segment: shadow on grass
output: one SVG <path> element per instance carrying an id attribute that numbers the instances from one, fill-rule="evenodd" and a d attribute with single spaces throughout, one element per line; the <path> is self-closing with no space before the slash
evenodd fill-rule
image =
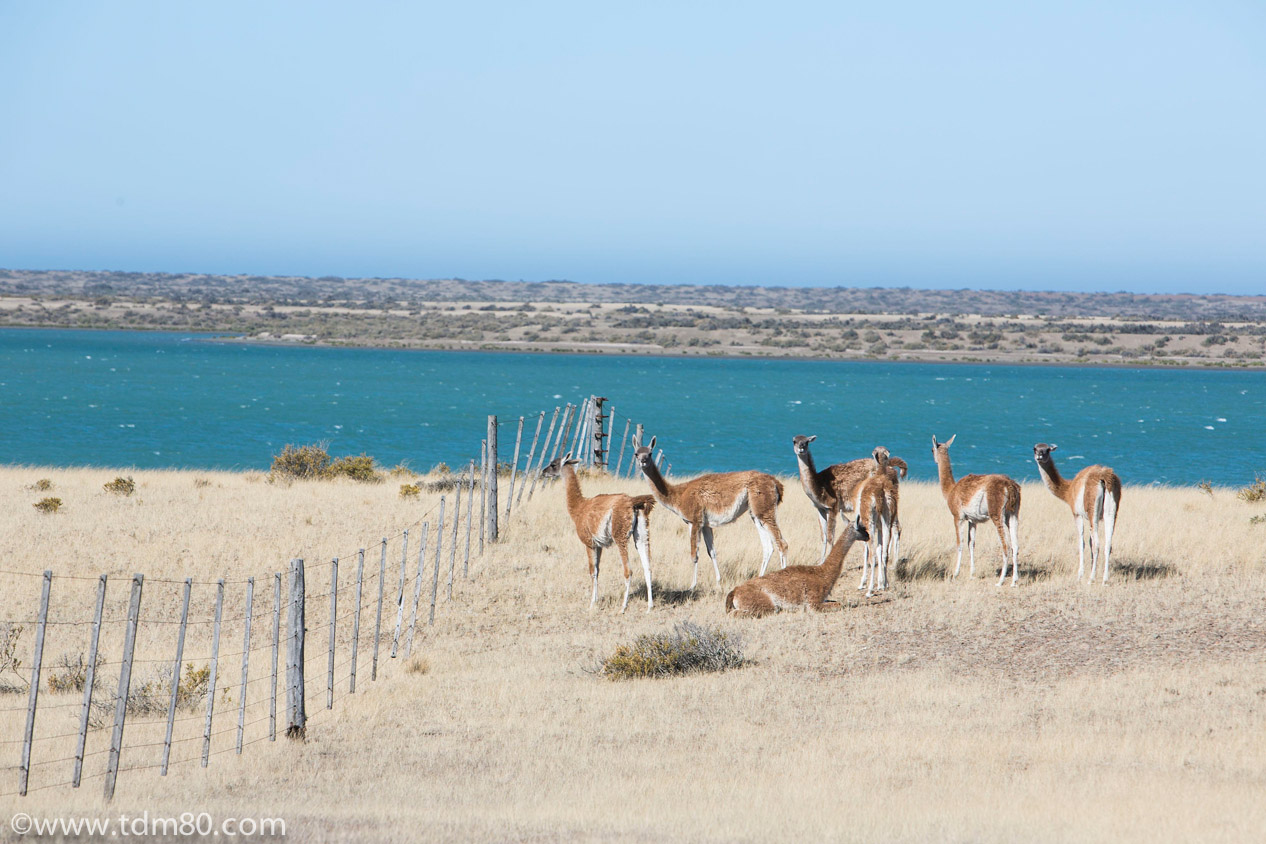
<path id="1" fill-rule="evenodd" d="M 654 593 L 655 603 L 676 606 L 702 602 L 707 602 L 712 600 L 723 601 L 726 593 L 710 588 L 706 588 L 701 585 L 693 591 L 688 589 L 678 590 L 657 588 Z M 645 590 L 641 593 L 645 598 Z"/>
<path id="2" fill-rule="evenodd" d="M 1112 565 L 1113 573 L 1120 572 L 1126 579 L 1137 580 L 1150 580 L 1161 579 L 1179 575 L 1179 570 L 1173 564 L 1158 562 L 1132 562 L 1120 563 L 1113 561 Z M 1111 572 L 1109 578 L 1113 577 Z"/>

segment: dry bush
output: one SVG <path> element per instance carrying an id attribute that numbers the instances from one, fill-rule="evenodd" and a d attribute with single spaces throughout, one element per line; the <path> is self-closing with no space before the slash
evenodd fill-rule
<path id="1" fill-rule="evenodd" d="M 42 478 L 27 486 L 26 488 L 31 491 L 47 491 L 51 490 L 53 485 L 51 480 L 47 478 Z"/>
<path id="2" fill-rule="evenodd" d="M 1266 479 L 1259 475 L 1253 483 L 1237 491 L 1237 498 L 1245 502 L 1254 503 L 1266 500 Z"/>
<path id="3" fill-rule="evenodd" d="M 131 476 L 125 477 L 120 477 L 115 478 L 111 481 L 104 484 L 102 489 L 115 495 L 128 496 L 132 495 L 135 490 L 135 482 Z"/>
<path id="4" fill-rule="evenodd" d="M 0 693 L 15 693 L 24 691 L 29 687 L 29 683 L 22 675 L 22 661 L 19 651 L 19 645 L 24 629 L 23 625 L 11 622 L 0 622 Z"/>
<path id="5" fill-rule="evenodd" d="M 331 463 L 331 458 L 324 444 L 297 446 L 286 444 L 281 452 L 273 457 L 269 477 L 274 477 L 305 480 L 312 480 L 324 477 Z"/>
<path id="6" fill-rule="evenodd" d="M 401 498 L 415 498 L 420 495 L 421 490 L 420 486 L 415 483 L 407 483 L 400 486 L 399 494 Z"/>
<path id="7" fill-rule="evenodd" d="M 63 503 L 61 497 L 46 497 L 32 505 L 40 512 L 46 514 L 52 514 L 57 512 L 61 507 Z"/>
<path id="8" fill-rule="evenodd" d="M 127 712 L 128 716 L 153 717 L 166 714 L 171 702 L 172 668 L 167 666 L 159 669 L 146 679 L 138 683 L 133 681 L 128 695 Z M 195 710 L 204 702 L 209 690 L 210 678 L 210 664 L 197 668 L 188 662 L 177 687 L 176 705 L 179 710 Z M 117 705 L 117 687 L 93 699 L 88 723 L 94 728 L 100 728 L 112 723 Z"/>
<path id="9" fill-rule="evenodd" d="M 83 692 L 86 683 L 89 664 L 85 655 L 81 652 L 76 654 L 64 653 L 60 659 L 60 665 L 52 668 L 47 678 L 47 686 L 50 693 Z M 99 654 L 96 661 L 98 669 L 104 660 Z"/>
<path id="10" fill-rule="evenodd" d="M 414 471 L 407 465 L 407 461 L 402 461 L 388 471 L 389 475 L 394 478 L 402 478 L 411 479 L 417 477 L 418 473 Z"/>
<path id="11" fill-rule="evenodd" d="M 332 460 L 322 477 L 331 478 L 345 477 L 361 483 L 379 483 L 384 480 L 383 476 L 375 469 L 374 458 L 363 453 L 358 456 L 347 456 Z"/>
<path id="12" fill-rule="evenodd" d="M 741 640 L 738 634 L 725 632 L 715 628 L 706 628 L 689 621 L 676 623 L 670 632 L 640 635 L 632 645 L 620 645 L 611 656 L 601 661 L 598 673 L 611 679 L 629 679 L 721 671 L 741 667 L 746 661 L 743 655 Z"/>
<path id="13" fill-rule="evenodd" d="M 211 486 L 211 481 L 205 478 L 194 478 L 194 487 L 200 489 L 206 488 Z"/>

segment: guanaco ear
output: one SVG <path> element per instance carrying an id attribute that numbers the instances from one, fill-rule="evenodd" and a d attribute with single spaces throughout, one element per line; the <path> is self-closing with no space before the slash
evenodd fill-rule
<path id="1" fill-rule="evenodd" d="M 653 451 L 655 447 L 656 441 L 656 437 L 653 435 L 647 447 Z"/>
<path id="2" fill-rule="evenodd" d="M 934 449 L 938 447 L 939 445 L 937 438 L 936 438 L 934 434 L 932 437 L 932 441 Z"/>
<path id="3" fill-rule="evenodd" d="M 859 515 L 855 517 L 854 528 L 855 532 L 860 533 L 865 532 Z"/>
<path id="4" fill-rule="evenodd" d="M 807 436 L 806 442 L 810 442 L 810 443 L 816 440 L 816 435 L 812 435 L 808 437 Z"/>
<path id="5" fill-rule="evenodd" d="M 955 439 L 956 438 L 956 434 L 950 437 L 944 444 L 946 448 L 950 447 Z"/>
<path id="6" fill-rule="evenodd" d="M 1054 443 L 1049 445 L 1049 451 L 1053 451 L 1057 449 L 1057 447 Z"/>

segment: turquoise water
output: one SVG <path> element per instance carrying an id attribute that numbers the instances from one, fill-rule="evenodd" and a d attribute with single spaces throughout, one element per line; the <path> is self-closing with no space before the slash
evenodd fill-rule
<path id="1" fill-rule="evenodd" d="M 794 474 L 793 434 L 818 435 L 813 450 L 819 465 L 866 455 L 879 443 L 909 461 L 913 477 L 933 478 L 930 438 L 958 435 L 952 452 L 957 473 L 1002 471 L 1024 480 L 1037 478 L 1031 446 L 1040 440 L 1059 444 L 1058 463 L 1068 474 L 1092 461 L 1110 464 L 1129 483 L 1244 485 L 1266 469 L 1261 436 L 1266 413 L 1266 374 L 1249 372 L 939 364 L 439 352 L 245 345 L 180 333 L 0 329 L 0 462 L 14 464 L 264 469 L 283 444 L 327 441 L 333 455 L 369 453 L 388 466 L 405 459 L 417 469 L 443 461 L 455 466 L 477 455 L 490 412 L 500 416 L 503 460 L 510 457 L 518 415 L 528 415 L 525 452 L 539 411 L 597 392 L 615 405 L 617 438 L 629 416 L 656 436 L 676 474 L 747 467 Z"/>

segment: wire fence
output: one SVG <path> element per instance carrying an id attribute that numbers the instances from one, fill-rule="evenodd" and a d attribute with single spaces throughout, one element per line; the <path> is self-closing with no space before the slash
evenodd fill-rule
<path id="1" fill-rule="evenodd" d="M 22 729 L 0 737 L 0 756 L 17 764 L 0 767 L 0 798 L 55 788 L 77 788 L 99 778 L 108 800 L 119 775 L 209 766 L 216 757 L 288 735 L 303 736 L 311 716 L 319 718 L 378 678 L 386 660 L 411 656 L 418 625 L 434 626 L 441 581 L 451 601 L 458 548 L 464 538 L 462 577 L 468 577 L 471 553 L 498 539 L 501 508 L 507 521 L 525 496 L 530 500 L 548 463 L 567 454 L 619 476 L 632 430 L 635 444 L 643 429 L 626 419 L 613 466 L 615 415 L 600 396 L 573 404 L 517 419 L 513 457 L 507 468 L 499 458 L 499 429 L 516 423 L 489 417 L 488 437 L 480 445 L 480 458 L 440 488 L 447 493 L 409 525 L 316 563 L 294 558 L 287 569 L 234 578 L 159 578 L 136 574 L 128 579 L 2 569 L 0 576 L 40 587 L 39 605 L 28 610 L 10 605 L 13 617 L 0 620 L 0 666 L 25 685 L 0 685 L 0 719 Z M 34 631 L 30 663 L 24 663 L 23 633 Z M 508 489 L 498 494 L 499 476 L 508 472 Z M 49 664 L 48 653 L 63 653 L 60 664 Z M 525 418 L 533 434 L 525 450 Z M 84 606 L 96 608 L 91 614 L 73 615 Z M 629 449 L 628 474 L 636 466 Z"/>

